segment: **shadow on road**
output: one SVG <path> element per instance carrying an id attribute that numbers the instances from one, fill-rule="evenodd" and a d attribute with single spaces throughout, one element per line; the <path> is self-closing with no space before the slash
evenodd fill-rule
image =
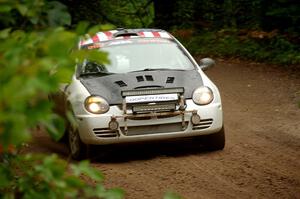
<path id="1" fill-rule="evenodd" d="M 146 160 L 164 156 L 169 157 L 176 157 L 188 155 L 193 154 L 202 154 L 210 152 L 203 146 L 202 142 L 201 138 L 183 138 L 179 140 L 163 141 L 156 141 L 137 143 L 124 144 L 100 146 L 89 146 L 87 156 L 90 161 L 94 163 L 119 163 L 132 161 L 137 160 Z M 50 154 L 54 153 L 58 155 L 62 158 L 67 160 L 71 160 L 67 144 L 62 142 L 56 142 L 51 139 L 45 132 L 39 131 L 41 132 L 35 132 L 33 138 L 32 142 L 26 147 L 22 148 L 22 153 L 32 152 L 35 153 L 41 153 Z"/>
<path id="2" fill-rule="evenodd" d="M 89 158 L 92 162 L 113 163 L 128 162 L 128 161 L 152 159 L 161 156 L 173 157 L 184 156 L 192 154 L 201 154 L 210 152 L 197 140 L 185 139 L 184 140 L 176 141 L 152 142 L 133 144 L 124 145 L 104 146 L 95 146 L 90 149 L 90 158 Z"/>

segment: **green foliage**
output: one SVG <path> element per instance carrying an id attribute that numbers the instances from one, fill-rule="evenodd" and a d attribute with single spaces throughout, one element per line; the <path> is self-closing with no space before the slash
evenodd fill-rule
<path id="1" fill-rule="evenodd" d="M 84 58 L 89 58 L 93 60 L 100 60 L 100 62 L 108 62 L 106 54 L 96 51 L 89 52 L 76 50 L 79 35 L 74 32 L 65 30 L 61 27 L 59 28 L 51 28 L 35 31 L 6 28 L 0 32 L 0 40 L 1 44 L 0 49 L 0 85 L 0 144 L 6 148 L 11 144 L 17 146 L 29 139 L 31 130 L 38 124 L 43 124 L 53 136 L 58 137 L 62 134 L 64 125 L 57 115 L 51 112 L 52 106 L 48 99 L 48 94 L 57 91 L 60 82 L 68 82 L 74 69 L 76 59 L 80 61 Z M 59 10 L 63 7 L 58 3 L 50 2 L 59 8 L 50 8 L 50 11 Z M 87 27 L 86 25 L 76 29 L 82 33 Z M 66 18 L 62 17 L 63 22 L 57 22 L 57 24 L 63 23 Z M 26 10 L 27 3 L 21 6 Z M 67 16 L 67 14 L 61 14 L 61 16 Z M 11 10 L 16 6 L 14 4 Z"/>
<path id="2" fill-rule="evenodd" d="M 179 195 L 173 192 L 167 192 L 164 197 L 164 199 L 181 199 L 183 198 Z"/>
<path id="3" fill-rule="evenodd" d="M 299 27 L 300 21 L 300 9 L 299 2 L 294 0 L 274 0 L 276 1 L 269 2 L 265 2 L 265 12 L 263 22 L 263 26 L 267 29 L 276 29 L 274 28 L 281 30 L 285 32 L 294 32 L 298 34 L 299 37 L 300 31 L 300 25 Z"/>
<path id="4" fill-rule="evenodd" d="M 215 0 L 199 1 L 193 0 L 189 1 L 185 0 L 178 0 L 174 1 L 166 0 L 162 1 L 154 0 L 155 14 L 155 24 L 161 25 L 165 28 L 170 29 L 178 27 L 183 28 L 194 28 L 202 30 L 204 29 L 209 30 L 218 30 L 226 28 L 243 29 L 259 29 L 269 31 L 277 29 L 281 32 L 297 33 L 299 35 L 300 31 L 299 27 L 300 19 L 300 6 L 298 6 L 298 2 L 294 0 L 275 0 L 271 1 L 263 0 Z M 160 7 L 168 8 L 166 9 L 160 9 Z"/>
<path id="5" fill-rule="evenodd" d="M 89 162 L 85 161 L 81 162 L 77 165 L 73 164 L 69 165 L 64 160 L 60 159 L 55 155 L 48 156 L 40 155 L 30 155 L 20 156 L 13 158 L 0 165 L 0 169 L 1 173 L 5 173 L 5 175 L 0 175 L 0 188 L 1 192 L 0 197 L 7 198 L 42 198 L 40 199 L 49 198 L 91 198 L 95 197 L 100 198 L 115 198 L 113 199 L 123 198 L 123 191 L 116 189 L 105 189 L 102 184 L 103 176 L 99 171 L 90 167 Z M 86 183 L 87 179 L 92 182 L 89 184 Z M 85 179 L 81 176 L 85 175 Z"/>
<path id="6" fill-rule="evenodd" d="M 51 29 L 51 30 L 40 32 L 26 32 L 19 30 L 8 32 L 6 36 L 1 38 L 0 54 L 2 58 L 0 61 L 0 82 L 1 86 L 0 91 L 0 122 L 2 131 L 0 135 L 0 144 L 6 147 L 10 144 L 19 145 L 25 140 L 29 138 L 30 132 L 38 123 L 43 124 L 54 133 L 54 123 L 58 123 L 57 116 L 50 112 L 52 107 L 48 100 L 48 93 L 55 92 L 60 82 L 67 82 L 70 78 L 71 72 L 75 62 L 71 59 L 68 51 L 73 47 L 77 38 L 77 34 L 60 29 Z M 53 75 L 49 75 L 55 71 L 58 71 Z M 62 45 L 66 48 L 61 48 Z"/>
<path id="7" fill-rule="evenodd" d="M 146 0 L 114 0 L 113 2 L 108 0 L 91 0 L 87 3 L 86 1 L 66 0 L 61 0 L 61 2 L 64 2 L 68 7 L 72 16 L 72 21 L 74 25 L 81 21 L 87 21 L 94 25 L 111 23 L 117 27 L 132 28 L 143 27 L 147 27 L 153 23 L 154 12 L 153 5 L 152 1 Z"/>
<path id="8" fill-rule="evenodd" d="M 152 23 L 154 11 L 152 6 L 151 5 L 148 0 L 116 0 L 112 4 L 110 0 L 102 0 L 100 5 L 105 5 L 106 9 L 102 9 L 103 15 L 112 20 L 116 26 L 120 27 L 131 28 L 142 27 L 146 27 L 150 25 Z M 113 10 L 115 12 L 110 12 Z"/>
<path id="9" fill-rule="evenodd" d="M 75 60 L 81 60 L 85 57 L 100 62 L 108 62 L 106 54 L 96 51 L 78 51 L 77 46 L 79 35 L 85 32 L 92 32 L 96 29 L 88 30 L 88 23 L 82 23 L 77 27 L 77 32 L 71 31 L 59 26 L 70 24 L 70 15 L 66 12 L 66 7 L 55 1 L 32 0 L 18 1 L 3 0 L 0 5 L 1 21 L 2 26 L 0 32 L 0 151 L 0 198 L 117 198 L 123 198 L 123 191 L 116 189 L 106 190 L 102 184 L 103 177 L 101 173 L 91 167 L 88 162 L 81 162 L 77 165 L 68 163 L 54 155 L 50 156 L 44 155 L 11 155 L 11 146 L 17 148 L 30 139 L 31 134 L 37 125 L 44 126 L 48 131 L 50 135 L 57 139 L 61 136 L 64 130 L 63 120 L 52 112 L 52 105 L 47 98 L 49 94 L 57 91 L 60 83 L 69 81 L 74 70 Z M 86 183 L 86 179 L 92 182 L 90 184 Z"/>
<path id="10" fill-rule="evenodd" d="M 66 6 L 56 1 L 52 1 L 54 2 L 49 2 L 49 7 L 47 10 L 47 14 L 48 24 L 53 27 L 57 26 L 70 25 L 71 23 L 71 16 L 66 12 L 67 10 Z"/>
<path id="11" fill-rule="evenodd" d="M 51 111 L 52 106 L 48 99 L 48 94 L 57 90 L 60 82 L 65 82 L 69 81 L 71 75 L 75 64 L 75 58 L 82 61 L 83 57 L 88 57 L 93 60 L 107 61 L 107 57 L 104 53 L 93 51 L 90 53 L 86 51 L 78 51 L 74 50 L 70 55 L 70 50 L 76 46 L 78 35 L 73 32 L 64 30 L 63 28 L 57 28 L 37 32 L 35 31 L 26 32 L 22 30 L 11 31 L 9 28 L 1 32 L 0 61 L 0 94 L 0 143 L 6 150 L 8 146 L 12 144 L 17 146 L 29 139 L 33 128 L 38 124 L 45 126 L 50 134 L 55 137 L 60 137 L 64 127 L 62 120 Z M 89 198 L 93 197 L 110 198 L 123 198 L 123 192 L 119 190 L 107 190 L 101 185 L 102 175 L 97 171 L 91 168 L 87 162 L 82 162 L 77 165 L 69 165 L 64 161 L 54 156 L 43 156 L 28 155 L 22 156 L 12 157 L 0 164 L 0 190 L 3 197 L 12 198 L 16 197 L 29 198 Z M 83 175 L 87 176 L 96 183 L 95 187 L 85 183 L 80 177 Z"/>
<path id="12" fill-rule="evenodd" d="M 174 10 L 174 11 L 172 14 L 172 18 L 174 25 L 174 27 L 179 28 L 188 28 L 192 26 L 193 24 L 193 20 L 196 10 L 195 8 L 194 10 L 195 0 L 181 0 L 179 1 L 175 1 Z"/>
<path id="13" fill-rule="evenodd" d="M 181 31 L 181 29 L 188 30 L 193 30 L 198 33 L 188 37 L 180 38 L 194 54 L 199 54 L 207 56 L 237 57 L 241 58 L 287 65 L 299 63 L 300 29 L 299 30 L 300 16 L 300 8 L 295 0 L 275 0 L 271 2 L 264 0 L 226 0 L 222 1 L 218 0 L 209 0 L 200 2 L 195 0 L 188 1 L 184 0 L 163 0 L 165 1 L 154 0 L 155 15 L 154 24 L 169 30 Z M 277 34 L 270 37 L 269 36 L 261 38 L 248 35 L 255 31 L 259 32 L 268 33 L 276 32 Z"/>
<path id="14" fill-rule="evenodd" d="M 300 50 L 299 46 L 292 43 L 285 37 L 281 35 L 277 34 L 273 35 L 271 33 L 261 32 L 252 32 L 259 35 L 251 35 L 252 31 L 246 31 L 246 34 L 240 31 L 228 29 L 215 32 L 210 32 L 208 31 L 202 32 L 196 35 L 193 35 L 189 38 L 179 38 L 193 54 L 197 55 L 206 56 L 229 57 L 235 57 L 243 59 L 248 59 L 257 61 L 266 62 L 284 65 L 299 64 L 300 62 Z M 269 33 L 272 36 L 268 36 Z"/>
<path id="15" fill-rule="evenodd" d="M 10 26 L 17 29 L 26 29 L 28 30 L 33 28 L 37 29 L 41 29 L 47 27 L 55 27 L 59 26 L 70 25 L 71 21 L 71 16 L 67 11 L 67 7 L 63 4 L 57 1 L 50 1 L 50 2 L 42 0 L 23 0 L 25 1 L 17 0 L 1 0 L 1 6 L 0 13 L 4 13 L 0 16 L 0 20 L 5 27 Z"/>

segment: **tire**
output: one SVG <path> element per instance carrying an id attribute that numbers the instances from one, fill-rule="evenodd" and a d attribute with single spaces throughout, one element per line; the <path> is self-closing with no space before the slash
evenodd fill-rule
<path id="1" fill-rule="evenodd" d="M 82 142 L 77 129 L 72 128 L 70 124 L 67 131 L 68 137 L 68 141 L 69 149 L 71 157 L 75 160 L 79 160 L 86 159 L 88 155 L 87 154 L 87 148 L 88 146 Z"/>
<path id="2" fill-rule="evenodd" d="M 203 139 L 205 147 L 209 150 L 212 151 L 219 150 L 223 150 L 225 146 L 225 131 L 223 126 L 221 129 L 221 130 L 216 133 L 211 134 L 207 135 L 205 135 Z"/>

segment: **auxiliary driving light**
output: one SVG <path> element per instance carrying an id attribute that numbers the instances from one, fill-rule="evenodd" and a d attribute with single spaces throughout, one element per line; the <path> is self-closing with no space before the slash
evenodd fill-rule
<path id="1" fill-rule="evenodd" d="M 192 124 L 194 125 L 198 125 L 199 124 L 201 120 L 200 116 L 196 113 L 193 113 L 191 119 Z"/>
<path id="2" fill-rule="evenodd" d="M 112 118 L 108 125 L 110 126 L 108 127 L 112 130 L 117 130 L 119 126 L 119 124 L 116 120 L 115 118 Z"/>

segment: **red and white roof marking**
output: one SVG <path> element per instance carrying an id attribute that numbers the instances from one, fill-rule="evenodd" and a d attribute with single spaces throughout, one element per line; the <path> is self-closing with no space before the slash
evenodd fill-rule
<path id="1" fill-rule="evenodd" d="M 81 40 L 79 44 L 79 48 L 80 47 L 84 45 L 87 45 L 96 43 L 103 42 L 111 40 L 115 40 L 124 39 L 141 37 L 148 38 L 161 38 L 172 39 L 172 36 L 168 33 L 164 31 L 143 31 L 137 32 L 138 36 L 125 36 L 113 37 L 113 34 L 117 33 L 119 31 L 115 30 L 111 30 L 113 31 L 100 32 L 96 33 L 96 35 L 86 40 Z"/>

